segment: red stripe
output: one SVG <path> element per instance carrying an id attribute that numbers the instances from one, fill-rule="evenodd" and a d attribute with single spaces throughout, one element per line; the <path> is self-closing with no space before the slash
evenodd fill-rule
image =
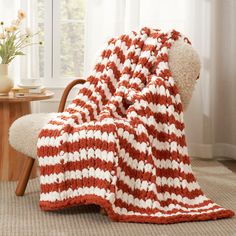
<path id="1" fill-rule="evenodd" d="M 122 62 L 122 65 L 125 61 L 126 57 L 120 47 L 116 46 L 114 49 L 114 54 L 116 54 L 120 61 L 121 64 Z"/>
<path id="2" fill-rule="evenodd" d="M 60 164 L 41 166 L 40 167 L 40 175 L 44 175 L 43 176 L 52 174 L 53 173 L 57 174 L 61 173 L 65 171 L 77 171 L 77 170 L 81 171 L 84 169 L 92 168 L 92 167 L 101 169 L 103 171 L 112 171 L 114 168 L 114 163 L 101 160 L 100 158 L 90 158 L 86 160 L 84 159 L 77 161 L 70 162 L 64 163 L 64 160 L 62 160 Z"/>
<path id="3" fill-rule="evenodd" d="M 111 49 L 107 49 L 105 50 L 101 53 L 101 57 L 104 58 L 102 59 L 109 58 L 112 53 Z M 98 64 L 97 63 L 97 65 L 98 65 Z"/>
<path id="4" fill-rule="evenodd" d="M 107 66 L 108 66 L 108 68 L 112 70 L 114 77 L 116 80 L 116 81 L 120 81 L 119 80 L 121 76 L 121 73 L 117 66 L 116 65 L 112 60 L 111 62 L 109 62 Z"/>
<path id="5" fill-rule="evenodd" d="M 86 187 L 91 187 L 95 186 L 101 189 L 112 190 L 114 191 L 114 186 L 112 186 L 110 182 L 105 180 L 95 178 L 91 177 L 89 178 L 83 177 L 83 179 L 79 179 L 67 180 L 63 182 L 59 183 L 47 184 L 41 184 L 41 193 L 49 193 L 54 191 L 59 192 L 65 191 L 71 189 L 71 190 L 75 190 L 79 188 Z"/>
<path id="6" fill-rule="evenodd" d="M 44 129 L 42 130 L 41 131 L 38 137 L 38 138 L 47 137 L 52 137 L 56 138 L 54 137 L 59 137 L 61 134 L 60 133 L 62 129 L 59 130 L 59 129 L 54 130 Z"/>

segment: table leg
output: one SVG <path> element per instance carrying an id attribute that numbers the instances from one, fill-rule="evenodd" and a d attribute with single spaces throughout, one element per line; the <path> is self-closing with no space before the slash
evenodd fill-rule
<path id="1" fill-rule="evenodd" d="M 25 161 L 27 157 L 24 155 L 14 150 L 10 145 L 8 141 L 8 137 L 9 129 L 11 125 L 15 120 L 24 115 L 31 113 L 30 102 L 10 103 L 5 102 L 0 104 L 0 180 L 14 181 L 18 179 L 22 169 Z M 31 177 L 36 177 L 36 167 L 34 167 L 32 173 Z"/>

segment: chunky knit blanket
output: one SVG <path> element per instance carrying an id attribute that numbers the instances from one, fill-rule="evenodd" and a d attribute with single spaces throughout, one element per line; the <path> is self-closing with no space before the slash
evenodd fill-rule
<path id="1" fill-rule="evenodd" d="M 55 210 L 83 204 L 97 204 L 104 208 L 110 218 L 117 221 L 136 222 L 167 223 L 221 218 L 233 216 L 233 212 L 225 209 L 213 202 L 204 195 L 192 172 L 186 145 L 184 130 L 183 111 L 180 96 L 168 66 L 168 51 L 175 40 L 182 40 L 188 43 L 188 40 L 176 31 L 165 33 L 144 27 L 140 32 L 136 32 L 111 39 L 108 43 L 93 71 L 73 101 L 64 112 L 60 113 L 43 128 L 39 136 L 37 153 L 39 158 L 41 191 L 40 198 L 40 205 L 43 210 Z"/>

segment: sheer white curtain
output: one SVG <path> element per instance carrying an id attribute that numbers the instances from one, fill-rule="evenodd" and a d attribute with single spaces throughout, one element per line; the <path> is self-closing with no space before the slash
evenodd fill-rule
<path id="1" fill-rule="evenodd" d="M 97 55 L 108 38 L 130 30 L 134 30 L 144 26 L 159 28 L 165 31 L 174 28 L 189 37 L 194 47 L 200 55 L 202 65 L 201 74 L 201 78 L 198 83 L 189 107 L 185 114 L 187 140 L 189 147 L 189 151 L 192 156 L 196 156 L 210 158 L 214 156 L 236 158 L 236 98 L 235 94 L 236 88 L 236 66 L 234 65 L 236 54 L 236 29 L 235 25 L 236 21 L 236 0 L 164 0 L 87 0 L 85 63 L 85 69 L 86 75 L 89 73 Z"/>
<path id="2" fill-rule="evenodd" d="M 87 0 L 86 3 L 85 45 L 85 75 L 89 75 L 88 74 L 98 54 L 102 47 L 109 38 L 122 33 L 130 30 L 137 29 L 139 25 L 139 18 L 140 8 L 138 0 Z"/>
<path id="3" fill-rule="evenodd" d="M 214 118 L 213 130 L 215 147 L 214 145 L 213 153 L 224 156 L 230 156 L 236 159 L 236 87 L 236 68 L 235 64 L 236 52 L 236 13 L 236 0 L 227 0 L 225 1 L 219 1 L 215 6 L 214 19 L 215 27 L 212 37 L 214 44 L 214 66 L 215 71 L 213 96 L 214 106 L 213 114 Z"/>
<path id="4" fill-rule="evenodd" d="M 39 70 L 39 46 L 38 44 L 34 44 L 34 45 L 25 49 L 25 56 L 21 58 L 20 69 L 20 79 L 33 79 L 38 80 L 40 79 Z M 39 31 L 38 30 L 38 0 L 21 0 L 20 3 L 20 8 L 24 10 L 26 13 L 27 17 L 25 22 L 24 23 L 24 27 L 25 27 L 29 28 L 32 33 L 34 34 Z M 31 109 L 33 113 L 37 113 L 40 112 L 40 101 L 36 101 L 31 103 Z M 37 35 L 32 38 L 32 43 L 38 43 L 39 41 L 39 36 Z"/>
<path id="5" fill-rule="evenodd" d="M 8 25 L 17 18 L 18 10 L 23 9 L 26 13 L 27 17 L 22 26 L 22 28 L 28 27 L 33 32 L 38 32 L 37 9 L 37 0 L 14 0 L 8 1 L 4 0 L 0 0 L 0 21 L 4 21 L 4 23 Z M 23 79 L 39 79 L 39 49 L 37 44 L 32 47 L 25 49 L 26 56 L 17 57 L 12 61 L 9 68 L 9 72 L 11 77 L 14 81 L 15 84 L 19 83 Z M 33 112 L 40 112 L 40 102 L 33 102 L 31 106 Z M 34 37 L 33 42 L 38 42 L 38 38 Z"/>
<path id="6" fill-rule="evenodd" d="M 17 18 L 18 10 L 23 9 L 26 13 L 27 17 L 22 26 L 22 28 L 29 27 L 33 33 L 38 31 L 37 14 L 37 0 L 14 0 L 8 1 L 4 0 L 0 0 L 0 21 L 4 21 L 6 25 L 12 24 L 10 23 Z M 20 81 L 20 79 L 26 79 L 39 78 L 39 64 L 38 47 L 39 46 L 35 45 L 25 50 L 27 56 L 16 57 L 10 65 L 10 74 L 12 78 L 16 83 Z M 38 42 L 38 38 L 34 37 L 35 42 Z"/>
<path id="7" fill-rule="evenodd" d="M 31 47 L 27 47 L 25 50 L 25 56 L 21 58 L 21 79 L 39 79 L 39 48 L 38 44 L 36 44 Z M 38 6 L 38 0 L 21 0 L 20 3 L 20 8 L 24 10 L 26 12 L 27 16 L 26 20 L 24 23 L 24 27 L 26 27 L 30 29 L 31 30 L 33 34 L 37 32 L 38 32 L 38 10 L 37 12 Z M 37 34 L 35 37 L 34 35 L 33 39 L 32 43 L 39 43 L 39 38 Z"/>
<path id="8" fill-rule="evenodd" d="M 11 24 L 11 21 L 15 19 L 17 16 L 17 12 L 19 8 L 19 1 L 10 1 L 0 0 L 0 21 L 3 21 L 5 25 Z M 20 66 L 19 65 L 19 60 L 17 57 L 11 64 L 9 68 L 9 71 L 10 77 L 16 81 L 19 81 L 20 76 L 19 75 Z"/>

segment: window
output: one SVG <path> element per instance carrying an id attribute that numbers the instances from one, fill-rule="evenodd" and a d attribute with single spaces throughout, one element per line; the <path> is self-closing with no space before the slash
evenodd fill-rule
<path id="1" fill-rule="evenodd" d="M 68 83 L 68 80 L 83 76 L 84 60 L 84 29 L 85 7 L 85 0 L 38 0 L 38 25 L 41 36 L 44 42 L 44 46 L 39 48 L 40 73 L 40 77 L 44 78 L 44 84 L 49 85 L 56 85 L 62 86 Z"/>

